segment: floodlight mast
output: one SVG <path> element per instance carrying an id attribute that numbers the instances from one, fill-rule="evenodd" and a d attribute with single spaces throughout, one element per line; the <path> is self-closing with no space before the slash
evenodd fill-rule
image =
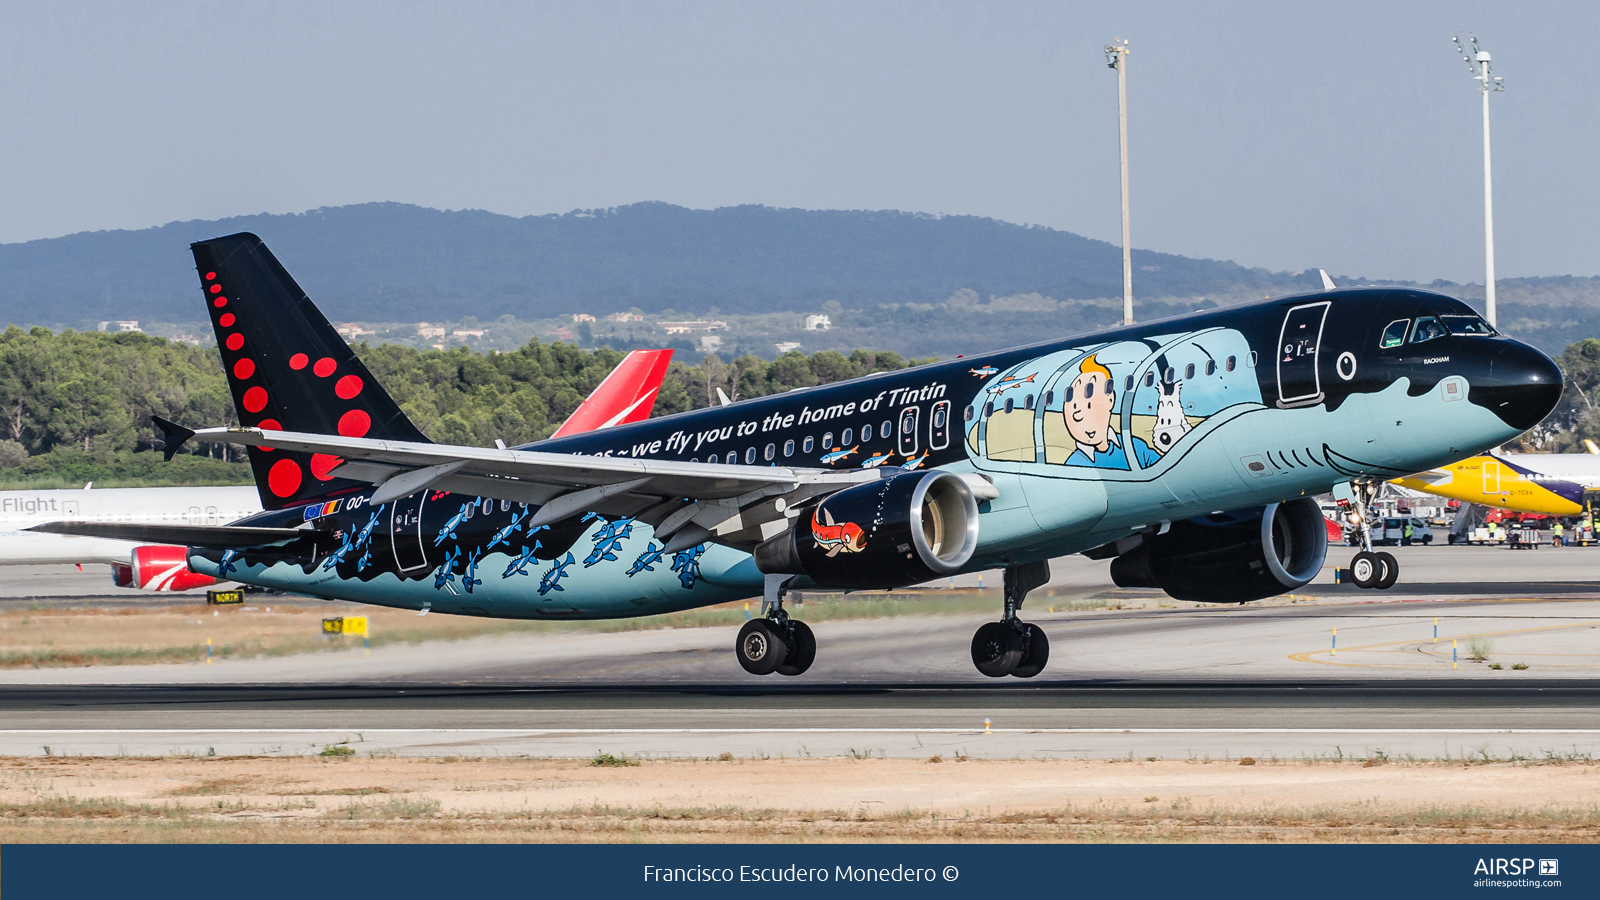
<path id="1" fill-rule="evenodd" d="M 1117 72 L 1118 81 L 1122 224 L 1123 270 L 1123 325 L 1134 324 L 1133 307 L 1130 230 L 1126 81 L 1127 58 L 1130 51 L 1127 39 L 1117 39 L 1104 47 L 1108 66 Z"/>
<path id="2" fill-rule="evenodd" d="M 1468 66 L 1472 78 L 1479 82 L 1482 99 L 1486 270 L 1485 279 L 1486 301 L 1486 316 L 1491 326 L 1497 326 L 1496 315 L 1491 161 L 1489 93 L 1504 91 L 1503 79 L 1491 75 L 1491 54 L 1481 49 L 1475 36 L 1469 36 L 1467 46 L 1459 36 L 1451 38 Z"/>

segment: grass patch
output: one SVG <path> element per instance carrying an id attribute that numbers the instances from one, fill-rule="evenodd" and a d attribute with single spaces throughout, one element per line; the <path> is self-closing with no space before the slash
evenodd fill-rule
<path id="1" fill-rule="evenodd" d="M 599 753 L 588 764 L 595 767 L 633 767 L 641 765 L 639 761 L 613 755 L 609 753 Z"/>
<path id="2" fill-rule="evenodd" d="M 348 758 L 353 757 L 357 754 L 354 750 L 347 746 L 335 744 L 335 745 L 325 745 L 317 756 L 327 758 Z"/>

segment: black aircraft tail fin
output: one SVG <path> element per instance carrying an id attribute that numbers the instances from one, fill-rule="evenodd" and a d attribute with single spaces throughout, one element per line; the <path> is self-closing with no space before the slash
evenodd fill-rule
<path id="1" fill-rule="evenodd" d="M 280 430 L 418 442 L 427 442 L 265 245 L 255 234 L 240 233 L 191 245 L 237 414 L 243 425 Z M 365 483 L 338 478 L 329 473 L 340 461 L 335 457 L 251 447 L 249 457 L 263 506 L 273 510 L 358 489 Z"/>

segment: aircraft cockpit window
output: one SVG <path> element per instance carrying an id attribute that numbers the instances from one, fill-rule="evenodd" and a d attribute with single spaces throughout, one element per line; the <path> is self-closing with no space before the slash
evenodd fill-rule
<path id="1" fill-rule="evenodd" d="M 1446 332 L 1444 327 L 1437 318 L 1430 316 L 1426 317 L 1420 317 L 1417 321 L 1410 340 L 1412 344 L 1424 342 L 1445 336 Z"/>
<path id="2" fill-rule="evenodd" d="M 1469 335 L 1488 336 L 1496 334 L 1495 330 L 1485 321 L 1481 317 L 1474 315 L 1464 315 L 1462 316 L 1441 316 L 1440 318 L 1451 335 Z"/>
<path id="3" fill-rule="evenodd" d="M 1409 318 L 1392 322 L 1385 328 L 1380 341 L 1380 349 L 1386 349 L 1397 347 L 1403 344 L 1410 322 Z"/>

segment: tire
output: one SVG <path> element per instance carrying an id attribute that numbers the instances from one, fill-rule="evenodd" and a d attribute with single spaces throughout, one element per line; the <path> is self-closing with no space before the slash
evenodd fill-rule
<path id="1" fill-rule="evenodd" d="M 1035 624 L 1029 623 L 1024 626 L 1026 632 L 1025 643 L 1028 648 L 1011 674 L 1015 677 L 1030 678 L 1042 672 L 1048 663 L 1050 650 L 1049 641 L 1043 628 Z"/>
<path id="2" fill-rule="evenodd" d="M 1382 567 L 1382 574 L 1378 581 L 1372 586 L 1376 589 L 1386 590 L 1393 586 L 1397 581 L 1400 567 L 1397 559 L 1391 554 L 1387 552 L 1381 552 L 1376 555 Z"/>
<path id="3" fill-rule="evenodd" d="M 815 659 L 816 649 L 816 641 L 812 630 L 803 622 L 790 619 L 792 644 L 789 649 L 788 654 L 782 663 L 774 670 L 779 674 L 785 676 L 797 676 L 807 671 Z"/>
<path id="4" fill-rule="evenodd" d="M 1370 589 L 1382 578 L 1383 567 L 1376 554 L 1365 551 L 1356 553 L 1349 565 L 1353 583 L 1359 588 Z"/>
<path id="5" fill-rule="evenodd" d="M 980 627 L 975 634 L 971 646 L 972 661 L 979 672 L 987 676 L 996 678 L 1008 676 L 1018 667 L 1023 651 L 1023 640 L 1017 629 L 1008 623 L 992 622 Z"/>
<path id="6" fill-rule="evenodd" d="M 767 675 L 775 671 L 784 661 L 789 652 L 786 644 L 775 627 L 767 619 L 751 619 L 740 630 L 736 644 L 736 655 L 741 666 L 749 673 L 755 675 Z"/>

